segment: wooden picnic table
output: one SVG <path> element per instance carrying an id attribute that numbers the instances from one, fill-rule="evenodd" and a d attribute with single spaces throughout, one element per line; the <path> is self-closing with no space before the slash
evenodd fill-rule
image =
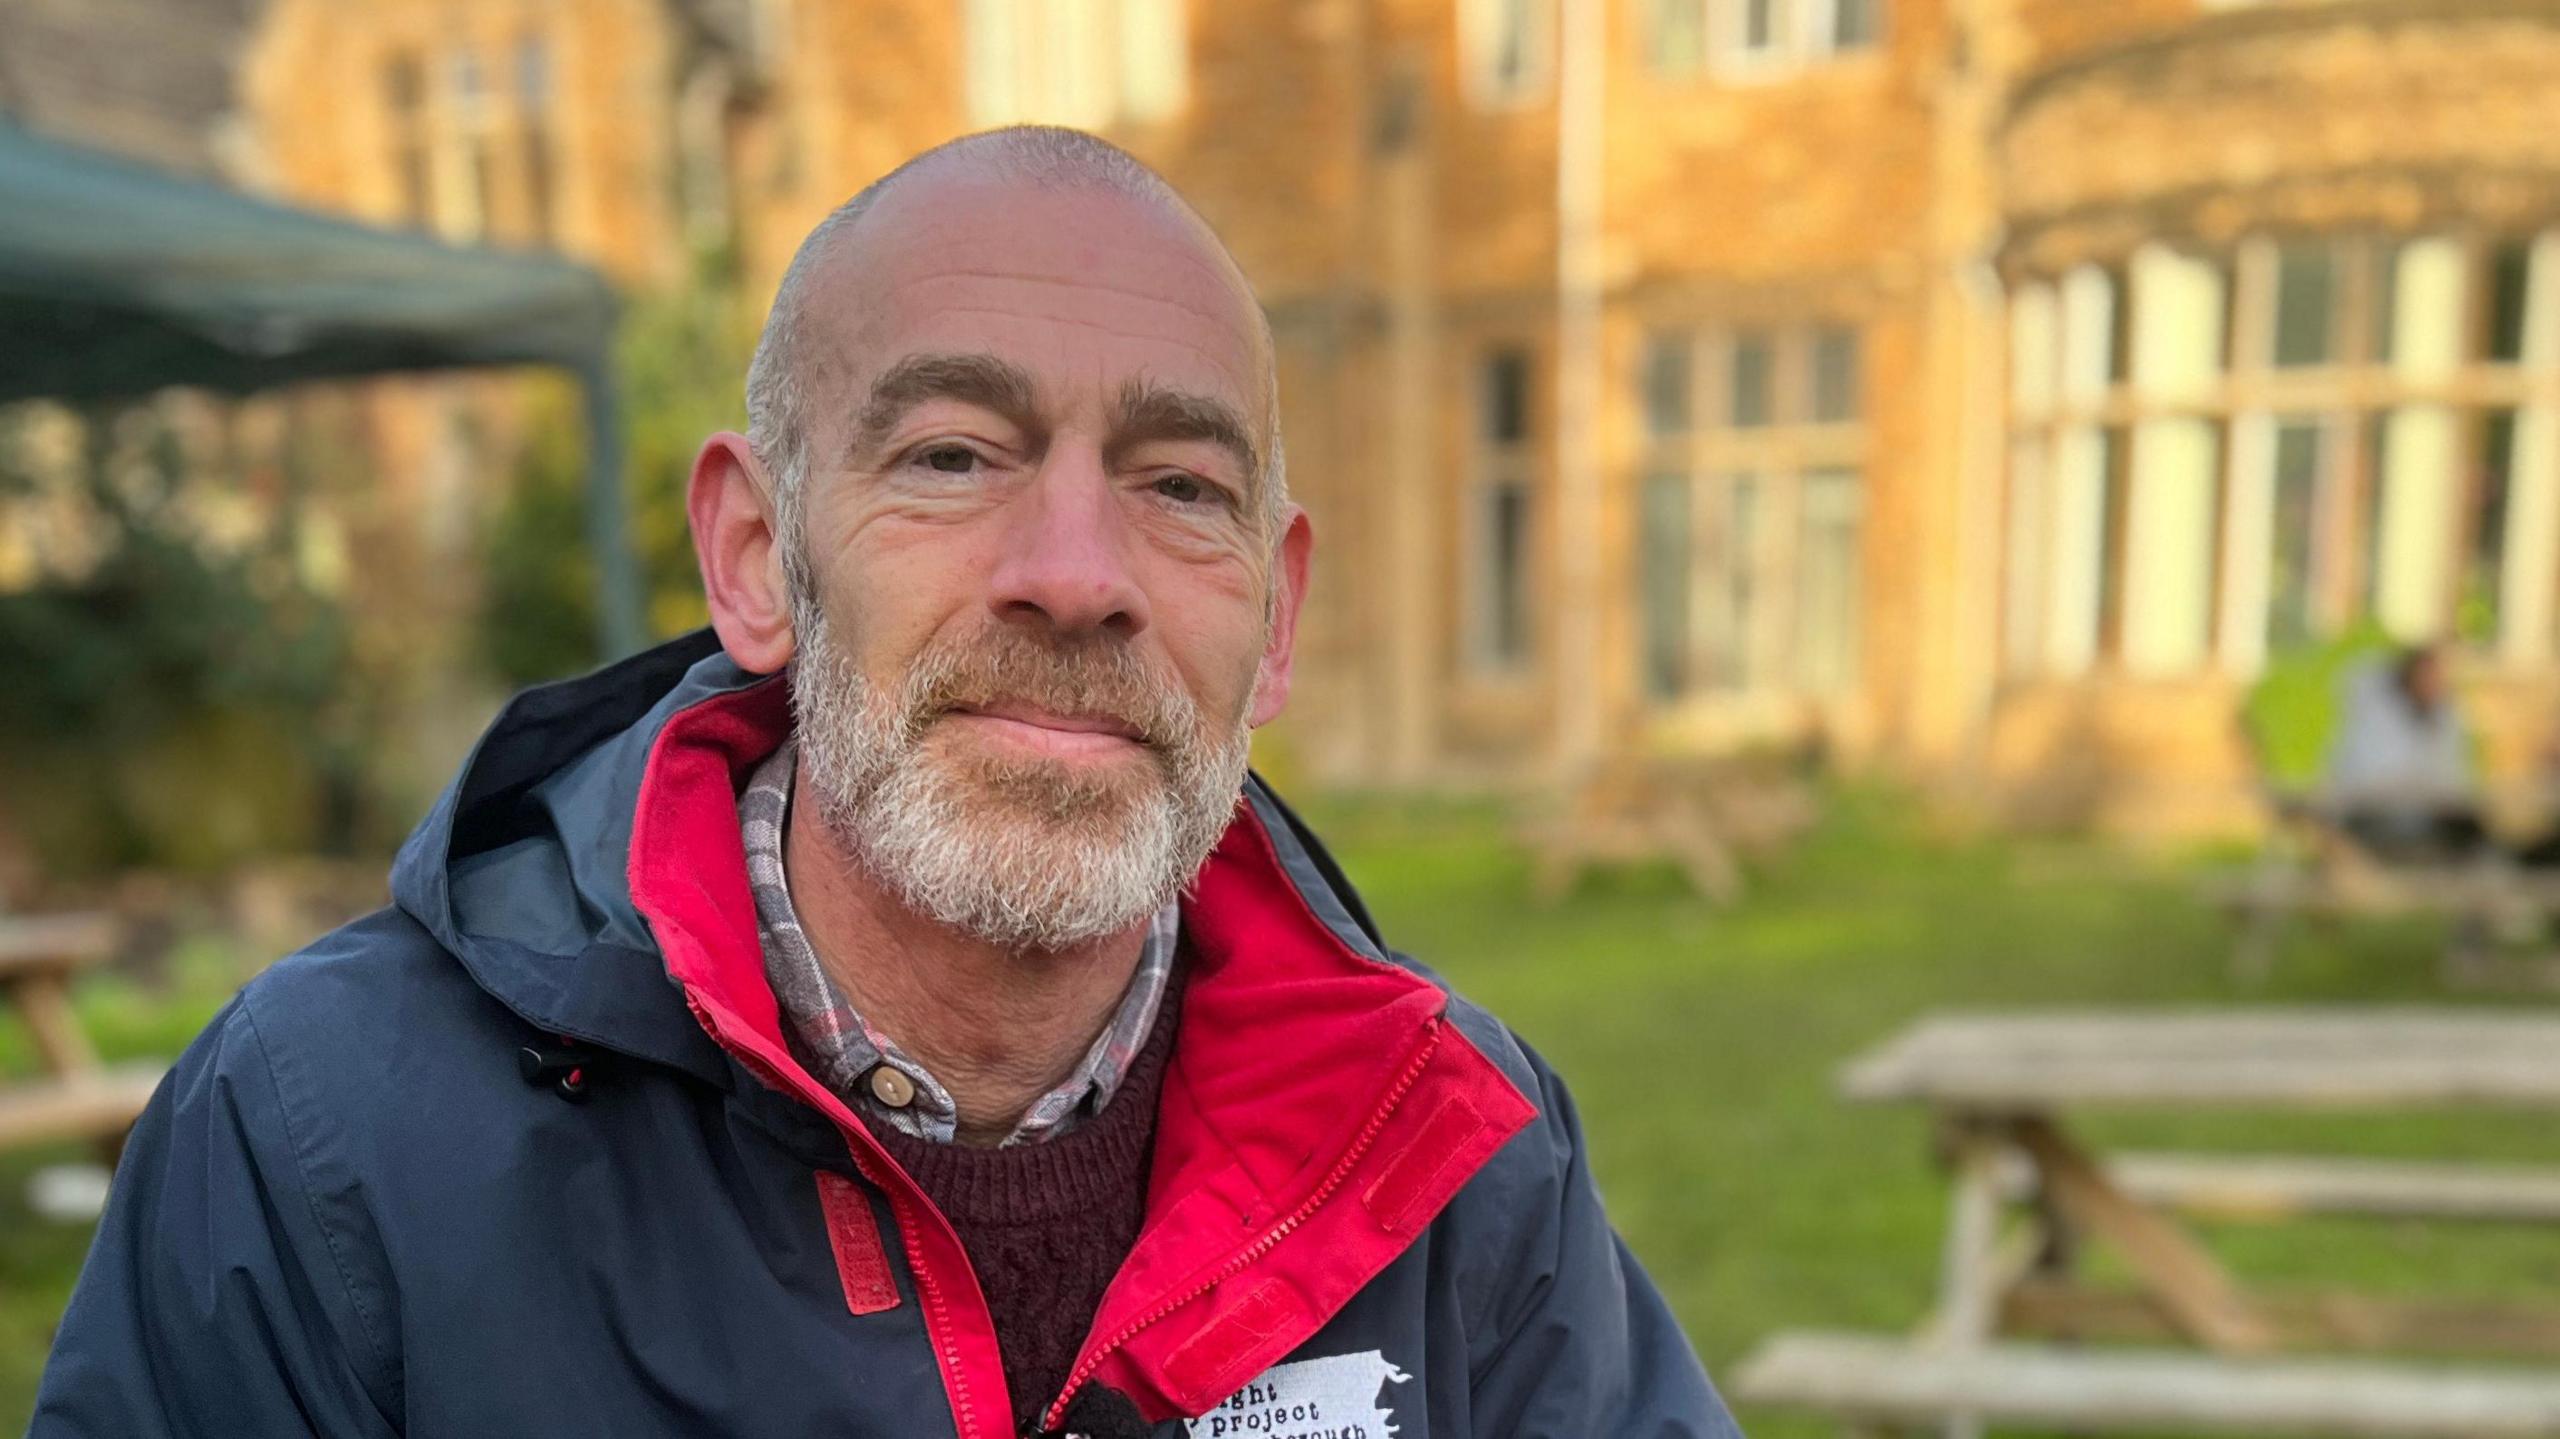
<path id="1" fill-rule="evenodd" d="M 0 916 L 0 994 L 29 1031 L 45 1074 L 32 1079 L 0 1080 L 0 1148 L 64 1139 L 96 1139 L 111 1155 L 155 1089 L 161 1072 L 158 1066 L 110 1067 L 102 1063 L 70 1004 L 68 984 L 72 974 L 104 962 L 114 951 L 118 929 L 111 918 L 99 915 L 58 915 L 38 917 Z"/>
<path id="2" fill-rule="evenodd" d="M 2560 1305 L 2330 1294 L 2259 1294 L 2238 1283 L 2185 1221 L 2195 1216 L 2263 1220 L 2315 1213 L 2539 1223 L 2560 1222 L 2560 1168 L 2229 1155 L 2099 1155 L 2073 1131 L 2075 1116 L 2109 1108 L 2359 1111 L 2487 1106 L 2560 1112 L 2560 1014 L 2386 1008 L 2149 1014 L 2057 1013 L 1927 1018 L 1846 1068 L 1841 1089 L 1852 1101 L 1928 1106 L 1953 1183 L 1937 1307 L 1916 1337 L 1799 1333 L 1777 1336 L 1743 1365 L 1736 1388 L 1745 1399 L 1824 1410 L 1865 1425 L 1925 1425 L 1968 1436 L 1991 1424 L 2053 1424 L 2080 1430 L 2560 1437 Z M 2101 1289 L 2078 1272 L 2091 1245 L 2111 1250 L 2132 1286 Z M 2482 1364 L 2482 1354 L 2536 1362 L 2539 1368 Z"/>
<path id="3" fill-rule="evenodd" d="M 2498 943 L 2540 938 L 2560 912 L 2560 872 L 2522 865 L 2498 846 L 2428 858 L 2377 854 L 2350 832 L 2342 805 L 2318 794 L 2270 790 L 2263 792 L 2271 827 L 2257 857 L 2245 867 L 2208 880 L 2208 895 L 2240 921 L 2240 936 L 2232 959 L 2235 977 L 2261 982 L 2271 971 L 2284 937 L 2295 917 L 2360 918 L 2437 915 L 2452 921 L 2441 968 L 2448 982 L 2465 983 L 2489 978 Z"/>

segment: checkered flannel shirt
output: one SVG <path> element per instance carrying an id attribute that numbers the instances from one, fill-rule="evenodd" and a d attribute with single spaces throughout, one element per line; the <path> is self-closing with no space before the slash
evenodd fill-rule
<path id="1" fill-rule="evenodd" d="M 926 1069 L 860 1015 L 829 977 L 797 920 L 783 861 L 783 844 L 796 764 L 796 741 L 788 740 L 755 771 L 739 801 L 739 813 L 766 972 L 800 1056 L 817 1078 L 858 1110 L 875 1116 L 908 1135 L 934 1142 L 951 1142 L 956 1135 L 957 1109 L 948 1091 Z M 1062 1135 L 1105 1108 L 1152 1027 L 1175 959 L 1179 928 L 1179 902 L 1167 904 L 1149 923 L 1138 967 L 1111 1021 L 1066 1080 L 1034 1101 L 1002 1145 L 1028 1144 Z M 914 1100 L 901 1108 L 881 1103 L 870 1086 L 871 1073 L 885 1064 L 913 1082 Z"/>

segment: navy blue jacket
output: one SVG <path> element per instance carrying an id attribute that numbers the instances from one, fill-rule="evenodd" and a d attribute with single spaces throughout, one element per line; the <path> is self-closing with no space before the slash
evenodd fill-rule
<path id="1" fill-rule="evenodd" d="M 1061 1425 L 1068 1401 L 1127 1403 L 1161 1439 L 1307 1439 L 1335 1435 L 1707 1438 L 1737 1433 L 1661 1299 L 1606 1224 L 1563 1086 L 1497 1022 L 1386 949 L 1327 857 L 1257 781 L 1185 907 L 1193 976 L 1161 1106 L 1145 1230 L 1103 1302 L 1068 1393 L 1044 1415 L 1010 1415 L 987 1307 L 951 1228 L 841 1104 L 790 1060 L 761 970 L 734 809 L 735 790 L 788 724 L 781 683 L 741 674 L 701 634 L 511 703 L 396 862 L 393 906 L 330 934 L 252 981 L 183 1056 L 138 1125 L 44 1378 L 32 1433 L 40 1438 L 289 1435 L 939 1436 L 997 1439 Z"/>

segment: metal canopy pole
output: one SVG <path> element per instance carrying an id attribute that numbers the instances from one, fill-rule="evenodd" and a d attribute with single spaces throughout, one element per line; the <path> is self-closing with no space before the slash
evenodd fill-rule
<path id="1" fill-rule="evenodd" d="M 579 368 L 587 430 L 587 539 L 596 568 L 599 659 L 607 663 L 636 652 L 647 642 L 643 596 L 637 561 L 630 542 L 623 481 L 624 461 L 620 394 L 610 358 L 600 356 Z"/>

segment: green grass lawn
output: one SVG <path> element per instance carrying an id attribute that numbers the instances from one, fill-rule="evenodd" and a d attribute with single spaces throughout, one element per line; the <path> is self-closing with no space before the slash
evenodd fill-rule
<path id="1" fill-rule="evenodd" d="M 2195 864 L 2143 864 L 2098 846 L 1929 839 L 1891 797 L 1851 794 L 1810 842 L 1760 874 L 1744 904 L 1721 912 L 1689 899 L 1669 870 L 1597 876 L 1566 904 L 1544 909 L 1527 897 L 1527 864 L 1489 813 L 1340 807 L 1320 818 L 1390 937 L 1507 1019 L 1572 1084 L 1611 1211 L 1715 1372 L 1727 1370 L 1759 1337 L 1791 1325 L 1907 1329 L 1929 1308 L 1945 1202 L 1919 1113 L 1844 1106 L 1831 1088 L 1841 1062 L 1932 1008 L 2307 1002 L 2449 1002 L 2435 980 L 2436 932 L 2419 924 L 2297 934 L 2267 986 L 2242 994 L 2228 976 L 2229 934 L 2223 919 L 2198 900 Z M 2560 1293 L 2560 1247 L 2547 1232 L 2322 1222 L 2215 1232 L 2215 1247 L 2245 1278 L 2392 1291 L 2441 1287 L 2505 1296 Z M 2547 1116 L 2128 1116 L 2089 1127 L 2108 1143 L 2402 1155 L 2560 1158 Z M 1744 1413 L 1756 1439 L 1835 1432 L 1797 1417 Z"/>
<path id="2" fill-rule="evenodd" d="M 2286 1002 L 2450 1002 L 2435 983 L 2435 934 L 2423 924 L 2299 933 L 2265 988 L 2244 995 L 2228 980 L 2226 926 L 2197 900 L 2193 865 L 2137 862 L 2097 846 L 1934 837 L 1890 795 L 1850 792 L 1810 841 L 1757 875 L 1748 901 L 1723 912 L 1690 899 L 1667 869 L 1599 874 L 1566 904 L 1544 908 L 1528 897 L 1527 866 L 1489 805 L 1320 804 L 1316 815 L 1393 938 L 1506 1018 L 1572 1082 L 1612 1211 L 1714 1369 L 1725 1370 L 1762 1334 L 1798 1324 L 1905 1329 L 1928 1307 L 1944 1201 L 1918 1114 L 1840 1105 L 1830 1087 L 1839 1063 L 1930 1008 Z M 2325 1223 L 2216 1231 L 2216 1247 L 2249 1279 L 2406 1290 L 2452 1288 L 2488 1294 L 2560 1293 L 2560 1248 L 2545 1231 Z M 2108 1142 L 2452 1156 L 2560 1158 L 2547 1120 L 2529 1116 L 2161 1116 L 2114 1118 L 2093 1132 Z M 22 1426 L 51 1325 L 75 1275 L 86 1232 L 36 1223 L 24 1212 L 24 1176 L 54 1154 L 0 1156 L 0 1433 Z M 232 983 L 233 960 L 210 948 L 188 958 L 165 994 L 106 984 L 83 996 L 103 1046 L 116 1054 L 172 1054 Z M 1827 1426 L 1779 1415 L 1744 1415 L 1756 1439 L 1830 1433 Z M 23 1058 L 2 1036 L 0 1064 Z"/>

